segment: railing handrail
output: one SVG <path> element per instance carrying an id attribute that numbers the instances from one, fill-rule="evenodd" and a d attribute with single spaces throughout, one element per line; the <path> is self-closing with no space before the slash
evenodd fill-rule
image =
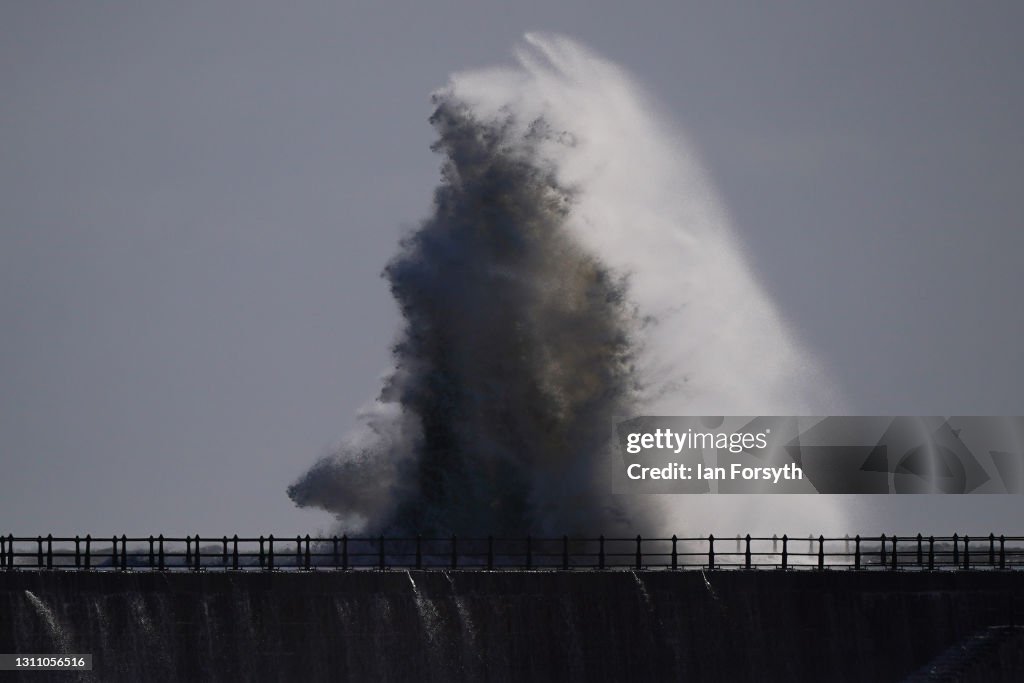
<path id="1" fill-rule="evenodd" d="M 905 536 L 882 533 L 876 536 L 802 537 L 778 536 L 677 536 L 666 537 L 628 536 L 419 536 L 349 535 L 317 536 L 203 536 L 199 534 L 180 536 L 31 536 L 0 535 L 0 570 L 214 570 L 262 570 L 371 569 L 598 570 L 649 569 L 809 569 L 900 570 L 985 569 L 1014 570 L 1024 568 L 1024 536 L 995 535 Z"/>

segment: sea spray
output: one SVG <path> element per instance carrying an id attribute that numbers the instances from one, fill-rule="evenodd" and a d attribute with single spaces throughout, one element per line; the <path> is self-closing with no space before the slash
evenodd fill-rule
<path id="1" fill-rule="evenodd" d="M 633 577 L 637 585 L 645 606 L 649 612 L 653 613 L 654 609 L 653 602 L 644 582 L 636 572 L 631 570 L 630 573 Z"/>
<path id="2" fill-rule="evenodd" d="M 62 627 L 53 611 L 33 592 L 26 589 L 24 593 L 26 597 L 32 605 L 36 613 L 43 621 L 53 641 L 53 645 L 57 648 L 57 653 L 71 653 L 69 639 L 65 631 Z"/>
<path id="3" fill-rule="evenodd" d="M 611 497 L 607 443 L 613 418 L 633 414 L 823 414 L 836 402 L 809 354 L 798 346 L 779 313 L 755 278 L 699 163 L 680 135 L 658 117 L 651 100 L 622 70 L 565 37 L 530 35 L 517 53 L 517 66 L 457 73 L 434 97 L 435 150 L 444 158 L 432 216 L 406 238 L 385 272 L 404 321 L 379 398 L 361 413 L 358 426 L 335 454 L 321 460 L 288 489 L 295 503 L 332 511 L 344 530 L 437 534 L 576 534 L 684 531 L 698 523 L 714 529 L 785 523 L 834 525 L 839 515 L 830 502 L 774 496 L 767 512 L 756 497 Z"/>
<path id="4" fill-rule="evenodd" d="M 448 630 L 444 620 L 434 601 L 427 597 L 421 592 L 414 579 L 411 571 L 406 571 L 413 593 L 416 610 L 419 617 L 420 623 L 427 640 L 430 644 L 429 653 L 430 663 L 433 670 L 439 672 L 444 672 L 449 679 L 457 678 L 459 663 L 453 660 L 448 651 L 451 645 L 445 638 L 445 634 Z"/>
<path id="5" fill-rule="evenodd" d="M 431 600 L 422 595 L 410 571 L 406 571 L 412 590 L 417 612 L 420 618 L 421 624 L 427 637 L 433 642 L 440 636 L 441 618 L 437 609 Z"/>
<path id="6" fill-rule="evenodd" d="M 478 667 L 483 665 L 483 652 L 478 646 L 478 633 L 465 597 L 456 587 L 454 579 L 448 571 L 442 570 L 443 575 L 447 581 L 451 590 L 451 598 L 454 602 L 456 609 L 461 629 L 463 657 L 467 671 L 471 673 Z"/>

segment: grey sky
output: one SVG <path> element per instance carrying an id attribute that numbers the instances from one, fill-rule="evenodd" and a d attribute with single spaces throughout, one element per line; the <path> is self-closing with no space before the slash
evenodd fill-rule
<path id="1" fill-rule="evenodd" d="M 857 414 L 1022 414 L 1024 235 L 1020 190 L 1024 187 L 1024 7 L 1018 3 L 629 3 L 510 3 L 166 3 L 160 8 L 132 3 L 3 3 L 0 10 L 0 531 L 22 533 L 309 532 L 330 524 L 326 515 L 294 510 L 283 489 L 344 434 L 385 368 L 398 319 L 380 272 L 402 233 L 425 215 L 437 177 L 427 95 L 455 70 L 509 61 L 510 48 L 527 29 L 565 32 L 634 72 L 694 141 L 759 273 L 805 341 L 822 356 Z M 1018 500 L 972 500 L 943 508 L 950 517 L 1020 529 Z M 933 509 L 914 503 L 905 514 L 927 520 Z"/>

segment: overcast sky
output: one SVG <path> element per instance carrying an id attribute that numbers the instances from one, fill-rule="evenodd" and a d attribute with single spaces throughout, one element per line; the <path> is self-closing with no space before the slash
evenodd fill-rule
<path id="1" fill-rule="evenodd" d="M 0 13 L 0 533 L 303 533 L 330 526 L 328 516 L 294 509 L 284 488 L 344 435 L 358 407 L 375 394 L 399 320 L 380 273 L 401 235 L 427 214 L 440 160 L 430 153 L 429 94 L 455 70 L 508 62 L 512 47 L 527 30 L 562 31 L 628 68 L 694 142 L 762 280 L 803 339 L 831 369 L 854 414 L 1023 414 L 1024 254 L 1024 4 L 947 2 L 753 3 L 517 3 L 218 3 L 4 2 Z M 975 501 L 955 509 L 1020 532 L 1020 500 Z"/>

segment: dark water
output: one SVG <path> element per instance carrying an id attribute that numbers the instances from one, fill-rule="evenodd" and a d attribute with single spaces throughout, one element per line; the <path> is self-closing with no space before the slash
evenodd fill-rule
<path id="1" fill-rule="evenodd" d="M 440 572 L 193 573 L 21 572 L 0 573 L 0 651 L 10 653 L 93 653 L 92 674 L 5 674 L 15 681 L 251 680 L 454 681 L 641 680 L 898 681 L 986 626 L 1019 622 L 1024 604 L 1024 573 L 970 572 L 946 573 L 784 572 Z"/>
<path id="2" fill-rule="evenodd" d="M 649 526 L 638 509 L 622 510 L 624 498 L 609 495 L 603 453 L 613 417 L 634 412 L 638 381 L 633 372 L 635 336 L 644 322 L 626 302 L 627 277 L 613 272 L 565 228 L 574 194 L 554 180 L 554 171 L 538 157 L 536 147 L 562 134 L 537 120 L 523 137 L 513 114 L 501 121 L 481 121 L 456 97 L 439 95 L 432 121 L 439 135 L 434 148 L 443 155 L 442 183 L 436 191 L 433 214 L 407 238 L 384 272 L 405 322 L 393 349 L 394 371 L 387 377 L 375 407 L 362 416 L 361 435 L 320 461 L 288 488 L 295 503 L 330 510 L 350 532 L 363 519 L 376 531 L 433 535 L 462 534 L 584 533 Z"/>

